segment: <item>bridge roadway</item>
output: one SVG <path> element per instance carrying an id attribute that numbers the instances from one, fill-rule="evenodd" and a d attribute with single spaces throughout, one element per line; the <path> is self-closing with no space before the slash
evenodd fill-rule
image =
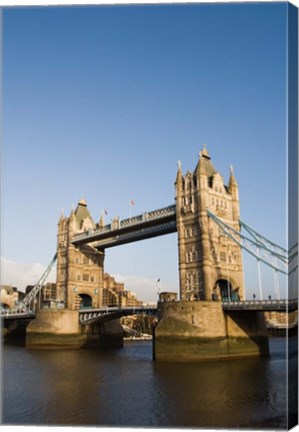
<path id="1" fill-rule="evenodd" d="M 285 300 L 257 300 L 235 301 L 228 301 L 222 303 L 222 307 L 224 311 L 263 311 L 290 312 L 298 309 L 298 299 L 291 299 Z"/>
<path id="2" fill-rule="evenodd" d="M 102 322 L 117 319 L 123 316 L 142 314 L 149 314 L 153 315 L 157 313 L 157 307 L 155 306 L 150 307 L 146 306 L 139 306 L 137 307 L 126 307 L 122 308 L 116 307 L 86 308 L 79 309 L 79 320 L 82 325 L 92 324 L 98 322 Z M 298 299 L 292 299 L 288 300 L 263 300 L 231 301 L 223 302 L 222 305 L 223 310 L 227 312 L 232 311 L 265 311 L 290 312 L 298 309 Z M 8 320 L 19 319 L 33 319 L 35 316 L 35 312 L 29 310 L 26 312 L 15 312 L 12 310 L 1 310 L 1 317 L 3 320 L 10 319 Z"/>
<path id="3" fill-rule="evenodd" d="M 84 325 L 93 324 L 108 321 L 126 316 L 141 314 L 154 315 L 157 313 L 157 307 L 153 306 L 152 307 L 142 306 L 136 307 L 126 307 L 122 308 L 116 307 L 110 307 L 94 309 L 83 309 L 79 310 L 79 319 L 81 324 Z"/>
<path id="4" fill-rule="evenodd" d="M 29 310 L 25 312 L 17 312 L 11 311 L 8 309 L 3 310 L 5 311 L 1 310 L 1 319 L 4 320 L 13 320 L 30 319 L 34 319 L 35 317 L 35 312 Z"/>
<path id="5" fill-rule="evenodd" d="M 173 205 L 153 211 L 144 213 L 121 221 L 117 220 L 101 228 L 91 230 L 75 235 L 72 240 L 72 244 L 79 246 L 84 244 L 93 243 L 93 246 L 99 250 L 153 237 L 176 232 L 177 231 L 176 222 L 176 206 Z"/>

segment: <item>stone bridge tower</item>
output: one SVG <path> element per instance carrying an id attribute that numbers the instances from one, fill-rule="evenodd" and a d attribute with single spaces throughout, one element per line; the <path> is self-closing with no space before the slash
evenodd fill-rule
<path id="1" fill-rule="evenodd" d="M 93 230 L 96 226 L 88 210 L 85 200 L 81 199 L 76 209 L 71 212 L 70 217 L 61 216 L 58 225 L 57 264 L 57 300 L 64 302 L 67 309 L 75 309 L 77 301 L 82 301 L 84 306 L 97 307 L 102 306 L 103 276 L 104 256 L 104 252 L 97 251 L 91 244 L 78 247 L 74 246 L 71 242 L 74 235 L 89 230 Z"/>
<path id="2" fill-rule="evenodd" d="M 223 178 L 214 167 L 206 147 L 200 151 L 198 162 L 194 172 L 188 171 L 184 177 L 179 161 L 177 175 L 175 183 L 176 192 L 177 225 L 178 235 L 180 294 L 181 300 L 236 300 L 244 297 L 243 278 L 242 252 L 240 247 L 226 236 L 214 221 L 207 215 L 207 208 L 235 229 L 239 231 L 239 205 L 238 186 L 231 166 L 229 182 L 227 186 L 223 183 Z"/>

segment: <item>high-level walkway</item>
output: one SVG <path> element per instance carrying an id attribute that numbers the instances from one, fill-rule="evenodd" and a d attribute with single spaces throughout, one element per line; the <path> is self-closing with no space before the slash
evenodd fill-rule
<path id="1" fill-rule="evenodd" d="M 166 207 L 126 219 L 121 221 L 117 220 L 101 228 L 90 230 L 82 234 L 75 235 L 72 240 L 72 244 L 79 246 L 84 244 L 93 243 L 93 246 L 98 249 L 104 249 L 124 244 L 158 236 L 165 234 L 173 233 L 177 231 L 176 222 L 176 208 L 175 204 L 170 206 Z"/>

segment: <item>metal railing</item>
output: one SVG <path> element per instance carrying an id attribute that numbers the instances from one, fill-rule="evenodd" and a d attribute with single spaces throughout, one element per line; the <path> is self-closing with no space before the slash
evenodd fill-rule
<path id="1" fill-rule="evenodd" d="M 223 310 L 250 310 L 273 311 L 287 311 L 296 310 L 298 307 L 298 299 L 286 299 L 284 300 L 260 300 L 238 301 L 232 301 L 222 302 L 222 306 Z"/>
<path id="2" fill-rule="evenodd" d="M 148 212 L 143 213 L 143 214 L 122 220 L 115 220 L 115 222 L 108 224 L 103 227 L 92 230 L 89 230 L 83 233 L 76 234 L 73 238 L 72 242 L 75 243 L 81 240 L 85 240 L 85 239 L 94 237 L 98 236 L 102 234 L 113 233 L 116 231 L 131 227 L 136 227 L 155 221 L 162 220 L 166 217 L 176 216 L 176 206 L 172 205 L 163 208 Z"/>
<path id="3" fill-rule="evenodd" d="M 106 248 L 143 239 L 156 236 L 162 234 L 171 233 L 176 231 L 176 221 L 169 221 L 171 222 L 162 223 L 158 225 L 154 226 L 145 227 L 141 227 L 137 230 L 129 232 L 121 233 L 116 232 L 114 236 L 107 237 L 103 239 L 98 240 L 94 245 L 95 248 L 101 248 L 105 247 Z"/>
<path id="4" fill-rule="evenodd" d="M 157 307 L 139 306 L 134 307 L 122 307 L 124 308 L 116 307 L 103 307 L 95 309 L 85 309 L 79 310 L 79 319 L 80 323 L 86 325 L 91 323 L 102 318 L 108 318 L 113 319 L 117 316 L 118 317 L 129 315 L 146 314 L 155 314 L 157 311 Z"/>

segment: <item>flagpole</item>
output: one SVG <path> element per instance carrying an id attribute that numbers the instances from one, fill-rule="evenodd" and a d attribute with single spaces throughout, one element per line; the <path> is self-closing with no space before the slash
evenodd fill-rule
<path id="1" fill-rule="evenodd" d="M 132 207 L 135 206 L 135 202 L 131 199 L 130 198 L 129 205 L 129 216 L 130 220 L 132 216 Z"/>

